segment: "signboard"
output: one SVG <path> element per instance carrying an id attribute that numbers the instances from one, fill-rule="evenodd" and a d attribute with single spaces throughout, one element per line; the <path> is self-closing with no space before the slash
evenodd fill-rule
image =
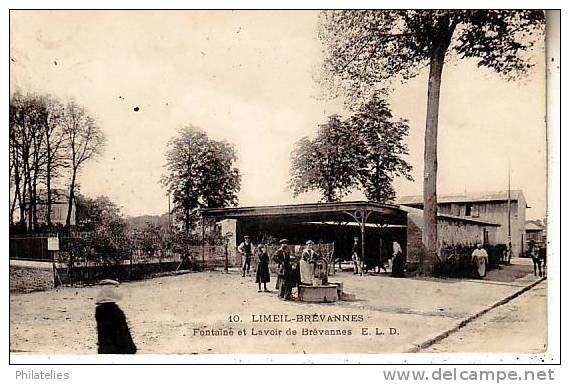
<path id="1" fill-rule="evenodd" d="M 47 242 L 47 247 L 48 251 L 58 251 L 59 249 L 59 238 L 57 237 L 48 237 Z"/>

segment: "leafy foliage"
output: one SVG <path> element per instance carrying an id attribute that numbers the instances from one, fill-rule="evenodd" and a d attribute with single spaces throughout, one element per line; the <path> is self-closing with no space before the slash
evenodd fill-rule
<path id="1" fill-rule="evenodd" d="M 532 10 L 397 10 L 387 11 L 365 10 L 327 11 L 321 14 L 319 26 L 319 37 L 325 46 L 325 58 L 321 80 L 327 91 L 332 91 L 335 96 L 345 92 L 350 96 L 352 101 L 360 100 L 375 88 L 388 89 L 394 80 L 404 81 L 418 75 L 421 69 L 429 66 L 435 49 L 449 44 L 447 59 L 474 58 L 479 66 L 489 68 L 509 79 L 515 79 L 525 74 L 533 65 L 525 54 L 543 32 L 544 26 L 544 15 L 542 11 Z"/>
<path id="2" fill-rule="evenodd" d="M 408 135 L 409 128 L 405 120 L 395 120 L 387 103 L 380 95 L 376 94 L 352 116 L 343 120 L 337 115 L 331 116 L 327 124 L 321 126 L 314 141 L 304 137 L 298 141 L 292 155 L 291 179 L 290 184 L 295 196 L 310 190 L 317 190 L 321 192 L 323 201 L 330 202 L 338 201 L 353 189 L 357 188 L 362 189 L 369 200 L 381 202 L 392 202 L 395 196 L 392 183 L 395 176 L 403 176 L 411 180 L 411 167 L 403 157 L 409 153 L 407 147 L 402 141 Z"/>
<path id="3" fill-rule="evenodd" d="M 359 144 L 352 126 L 341 120 L 340 116 L 332 115 L 326 124 L 320 125 L 316 138 L 311 141 L 307 136 L 300 139 L 291 155 L 292 164 L 290 186 L 295 197 L 310 190 L 319 190 L 322 194 L 322 200 L 326 202 L 333 202 L 338 201 L 347 194 L 358 181 L 357 169 L 364 167 L 364 157 L 360 152 Z"/>
<path id="4" fill-rule="evenodd" d="M 90 198 L 79 194 L 76 199 L 76 227 L 78 231 L 85 232 L 91 232 L 105 226 L 115 233 L 121 233 L 126 229 L 127 221 L 123 216 L 119 207 L 106 196 L 99 196 L 95 198 Z"/>
<path id="5" fill-rule="evenodd" d="M 451 59 L 475 59 L 479 66 L 489 68 L 510 80 L 516 79 L 526 74 L 533 64 L 528 60 L 527 51 L 537 40 L 544 28 L 544 12 L 535 10 L 403 10 L 383 11 L 368 10 L 326 11 L 322 13 L 319 28 L 319 37 L 324 44 L 324 64 L 320 79 L 324 90 L 331 96 L 345 96 L 347 104 L 354 108 L 376 91 L 387 93 L 396 81 L 403 82 L 419 74 L 424 67 L 430 68 L 428 80 L 423 182 L 424 196 L 424 221 L 423 242 L 430 265 L 437 259 L 437 143 L 440 89 L 444 63 Z M 424 262 L 422 257 L 419 268 L 423 270 Z"/>
<path id="6" fill-rule="evenodd" d="M 78 236 L 75 240 L 76 253 L 89 260 L 95 257 L 99 258 L 103 261 L 118 260 L 123 259 L 129 254 L 130 246 L 126 232 L 127 227 L 127 223 L 121 212 L 119 207 L 106 196 L 100 196 L 96 198 L 91 198 L 80 195 L 76 199 L 76 217 L 77 223 L 76 227 L 80 234 L 83 232 L 84 236 Z"/>
<path id="7" fill-rule="evenodd" d="M 358 170 L 358 177 L 367 199 L 371 201 L 384 202 L 393 202 L 395 195 L 393 184 L 394 177 L 399 176 L 412 180 L 411 173 L 412 167 L 403 157 L 409 154 L 407 146 L 403 141 L 408 134 L 409 128 L 406 120 L 395 120 L 386 101 L 377 93 L 348 120 L 357 134 L 361 154 L 365 160 L 365 167 Z"/>
<path id="8" fill-rule="evenodd" d="M 166 165 L 167 172 L 161 180 L 173 197 L 175 218 L 184 225 L 186 232 L 192 228 L 197 217 L 198 209 L 207 207 L 212 208 L 235 206 L 237 202 L 237 194 L 240 188 L 241 178 L 239 171 L 235 165 L 237 159 L 235 148 L 225 141 L 217 141 L 209 139 L 205 132 L 197 128 L 191 126 L 180 129 L 178 136 L 169 141 L 166 156 L 167 160 Z"/>
<path id="9" fill-rule="evenodd" d="M 142 250 L 147 255 L 153 255 L 157 253 L 157 251 L 164 249 L 168 242 L 168 238 L 167 233 L 164 228 L 156 224 L 147 221 L 146 225 L 139 229 L 132 231 L 132 240 L 134 244 L 134 248 Z"/>

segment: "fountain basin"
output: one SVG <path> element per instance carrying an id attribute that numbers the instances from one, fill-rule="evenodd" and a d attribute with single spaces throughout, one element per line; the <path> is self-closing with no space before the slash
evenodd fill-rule
<path id="1" fill-rule="evenodd" d="M 322 303 L 335 302 L 339 300 L 339 284 L 334 284 L 329 283 L 322 285 L 299 285 L 298 290 L 298 297 L 300 301 L 305 302 L 313 302 Z"/>

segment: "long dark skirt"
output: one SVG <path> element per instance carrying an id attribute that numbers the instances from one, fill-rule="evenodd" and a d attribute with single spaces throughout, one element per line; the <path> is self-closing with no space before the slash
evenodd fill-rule
<path id="1" fill-rule="evenodd" d="M 98 354 L 135 354 L 137 349 L 132 339 L 124 313 L 115 303 L 104 303 L 96 305 L 95 317 L 96 317 L 98 337 Z"/>
<path id="2" fill-rule="evenodd" d="M 259 263 L 257 269 L 256 274 L 256 278 L 255 282 L 258 283 L 265 283 L 270 282 L 270 276 L 269 267 L 267 263 Z"/>
<path id="3" fill-rule="evenodd" d="M 284 285 L 285 279 L 283 275 L 278 275 L 276 281 L 276 285 L 275 287 L 279 292 L 281 288 Z"/>

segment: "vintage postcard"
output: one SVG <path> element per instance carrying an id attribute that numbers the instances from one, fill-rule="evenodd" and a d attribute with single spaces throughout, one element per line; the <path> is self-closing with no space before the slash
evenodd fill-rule
<path id="1" fill-rule="evenodd" d="M 548 106 L 548 73 L 559 76 L 559 57 L 547 53 L 556 48 L 559 14 L 537 10 L 14 10 L 10 10 L 9 197 L 10 361 L 36 356 L 70 361 L 80 355 L 92 362 L 109 362 L 108 354 L 132 363 L 147 355 L 185 356 L 214 362 L 226 355 L 310 355 L 379 356 L 406 356 L 480 354 L 493 363 L 493 356 L 551 356 L 553 331 L 549 293 L 560 260 L 548 239 L 560 229 L 549 220 L 549 151 Z"/>

